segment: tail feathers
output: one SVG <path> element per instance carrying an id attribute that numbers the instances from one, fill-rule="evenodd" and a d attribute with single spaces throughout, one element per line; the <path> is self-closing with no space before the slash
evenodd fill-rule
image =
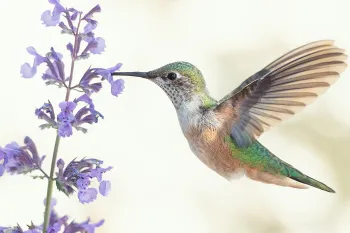
<path id="1" fill-rule="evenodd" d="M 251 179 L 265 183 L 301 189 L 306 189 L 310 186 L 332 193 L 336 193 L 333 189 L 329 187 L 325 184 L 310 177 L 304 174 L 295 168 L 291 165 L 274 156 L 273 160 L 276 163 L 270 163 L 270 166 L 268 167 L 265 166 L 265 169 L 258 168 L 256 167 L 254 168 L 248 165 L 244 166 L 245 175 Z"/>
<path id="2" fill-rule="evenodd" d="M 314 187 L 331 193 L 335 193 L 335 191 L 333 189 L 329 187 L 325 184 L 310 177 L 301 173 L 299 174 L 301 175 L 291 176 L 290 178 L 301 183 L 309 185 Z"/>
<path id="3" fill-rule="evenodd" d="M 329 192 L 334 193 L 336 192 L 331 188 L 329 187 L 325 184 L 319 181 L 304 174 L 300 171 L 295 168 L 291 165 L 279 159 L 281 164 L 284 168 L 283 170 L 285 174 L 282 174 L 298 182 Z"/>

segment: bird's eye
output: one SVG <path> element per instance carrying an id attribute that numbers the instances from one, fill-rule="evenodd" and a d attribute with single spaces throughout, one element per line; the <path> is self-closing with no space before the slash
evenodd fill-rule
<path id="1" fill-rule="evenodd" d="M 167 78 L 170 80 L 175 80 L 177 78 L 177 74 L 173 72 L 169 72 L 171 73 L 168 73 Z"/>

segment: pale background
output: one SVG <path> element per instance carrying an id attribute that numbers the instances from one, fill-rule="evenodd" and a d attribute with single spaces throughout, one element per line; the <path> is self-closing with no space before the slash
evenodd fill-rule
<path id="1" fill-rule="evenodd" d="M 308 233 L 313 232 L 350 233 L 350 110 L 349 71 L 346 71 L 335 85 L 312 105 L 290 120 L 264 134 L 260 139 L 271 151 L 307 174 L 326 183 L 336 190 L 337 194 L 330 194 L 316 189 L 298 190 L 263 184 L 244 179 L 229 183 L 204 166 L 191 152 L 180 130 L 174 108 L 161 89 L 150 82 L 131 77 L 125 78 L 126 86 L 124 94 L 117 98 L 110 95 L 108 84 L 95 98 L 96 108 L 105 115 L 105 119 L 90 127 L 90 132 L 86 136 L 76 131 L 74 137 L 62 140 L 59 156 L 67 161 L 76 157 L 98 157 L 115 168 L 104 177 L 112 181 L 112 191 L 108 197 L 99 197 L 96 202 L 86 205 L 79 204 L 76 195 L 69 199 L 62 194 L 54 193 L 59 200 L 57 209 L 60 214 L 67 214 L 79 221 L 89 216 L 96 221 L 103 217 L 107 222 L 96 232 L 141 233 L 171 233 L 186 232 L 197 233 Z M 209 89 L 214 97 L 220 98 L 236 87 L 239 83 L 282 54 L 302 44 L 321 39 L 334 39 L 340 47 L 350 50 L 350 1 L 320 0 L 290 0 L 286 1 L 250 0 L 110 0 L 68 1 L 61 1 L 64 6 L 72 6 L 87 11 L 99 2 L 103 12 L 95 15 L 100 24 L 95 32 L 106 39 L 106 52 L 78 65 L 77 77 L 91 64 L 98 67 L 110 67 L 119 62 L 124 63 L 123 71 L 146 71 L 177 60 L 189 61 L 199 67 L 205 75 Z M 58 28 L 44 28 L 40 21 L 42 11 L 53 8 L 47 1 L 4 0 L 0 2 L 1 42 L 1 92 L 0 141 L 2 146 L 13 140 L 21 142 L 27 134 L 35 140 L 41 154 L 52 155 L 54 131 L 40 131 L 37 126 L 41 123 L 34 115 L 34 110 L 49 98 L 54 103 L 62 102 L 64 95 L 63 90 L 45 86 L 39 75 L 31 80 L 21 79 L 19 72 L 20 64 L 33 61 L 24 49 L 32 44 L 42 54 L 52 46 L 62 53 L 69 37 L 60 35 Z M 0 178 L 0 225 L 10 225 L 42 222 L 43 201 L 46 190 L 46 182 L 23 176 L 5 176 Z M 48 159 L 44 167 L 50 167 Z"/>

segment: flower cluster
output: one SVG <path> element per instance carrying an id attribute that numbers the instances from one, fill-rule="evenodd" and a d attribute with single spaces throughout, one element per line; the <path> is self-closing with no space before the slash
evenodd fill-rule
<path id="1" fill-rule="evenodd" d="M 69 233 L 94 233 L 96 228 L 101 226 L 104 222 L 104 220 L 100 220 L 99 222 L 95 223 L 90 223 L 90 219 L 88 219 L 82 223 L 78 223 L 74 221 L 70 221 L 67 215 L 60 217 L 58 216 L 53 207 L 56 205 L 56 200 L 52 198 L 51 204 L 50 217 L 50 221 L 49 226 L 47 230 L 48 233 L 56 233 L 60 232 Z M 10 227 L 0 227 L 0 233 L 41 233 L 43 229 L 43 225 L 36 225 L 32 223 L 28 226 L 28 230 L 23 230 L 20 226 Z M 44 205 L 46 202 L 44 199 Z"/>
<path id="2" fill-rule="evenodd" d="M 112 167 L 102 168 L 100 167 L 102 164 L 104 162 L 96 159 L 83 159 L 79 161 L 72 160 L 65 168 L 65 163 L 61 158 L 57 162 L 58 171 L 57 175 L 56 184 L 59 190 L 63 191 L 65 194 L 69 195 L 73 193 L 75 187 L 78 191 L 78 197 L 81 203 L 88 203 L 95 200 L 98 193 L 97 189 L 89 187 L 91 183 L 92 179 L 96 179 L 99 183 L 99 191 L 101 195 L 106 196 L 110 190 L 111 186 L 110 181 L 102 180 L 102 174 L 112 169 Z"/>
<path id="3" fill-rule="evenodd" d="M 29 137 L 25 137 L 24 142 L 25 146 L 20 146 L 15 142 L 9 143 L 3 148 L 0 147 L 0 177 L 6 172 L 10 174 L 25 174 L 32 171 L 41 169 L 41 166 L 45 156 L 39 157 L 36 147 L 33 141 Z"/>
<path id="4" fill-rule="evenodd" d="M 71 136 L 73 132 L 72 129 L 73 127 L 77 130 L 87 133 L 87 128 L 82 127 L 83 124 L 90 124 L 97 123 L 99 118 L 105 118 L 102 114 L 96 110 L 93 103 L 91 98 L 87 94 L 83 94 L 83 95 L 77 98 L 73 101 L 64 101 L 59 104 L 60 112 L 57 116 L 57 121 L 54 111 L 54 109 L 50 101 L 39 108 L 35 109 L 35 114 L 39 119 L 43 119 L 46 123 L 39 126 L 42 129 L 49 128 L 53 128 L 58 129 L 58 134 L 62 137 L 67 137 Z M 77 106 L 79 102 L 87 104 L 88 105 L 81 108 L 74 114 L 73 113 Z"/>

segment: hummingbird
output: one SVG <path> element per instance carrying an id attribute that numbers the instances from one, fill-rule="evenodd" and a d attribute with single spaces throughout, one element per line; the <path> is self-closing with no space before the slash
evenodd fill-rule
<path id="1" fill-rule="evenodd" d="M 210 96 L 205 80 L 201 71 L 191 63 L 182 61 L 171 63 L 147 72 L 113 72 L 113 76 L 135 76 L 150 80 L 161 88 L 166 93 L 176 110 L 180 126 L 192 152 L 207 166 L 221 176 L 230 181 L 245 176 L 253 180 L 269 184 L 301 189 L 305 189 L 311 186 L 332 193 L 336 191 L 321 182 L 308 176 L 275 155 L 258 141 L 260 135 L 302 110 L 330 87 L 347 67 L 345 50 L 341 49 L 334 45 L 334 40 L 321 40 L 306 44 L 295 49 L 278 58 L 244 81 L 235 89 L 219 101 Z"/>

